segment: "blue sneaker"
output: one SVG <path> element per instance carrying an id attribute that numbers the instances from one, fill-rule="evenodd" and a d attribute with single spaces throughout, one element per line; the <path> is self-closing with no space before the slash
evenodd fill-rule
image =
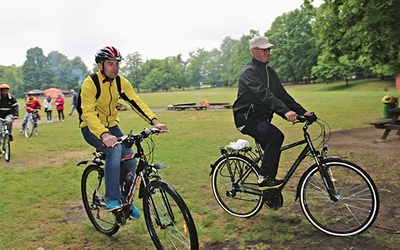
<path id="1" fill-rule="evenodd" d="M 131 216 L 129 216 L 133 219 L 138 219 L 140 217 L 140 213 L 138 209 L 135 207 L 133 203 L 131 205 Z"/>
<path id="2" fill-rule="evenodd" d="M 108 201 L 106 205 L 106 209 L 109 211 L 113 211 L 121 208 L 121 203 L 119 201 L 115 200 L 112 200 Z"/>

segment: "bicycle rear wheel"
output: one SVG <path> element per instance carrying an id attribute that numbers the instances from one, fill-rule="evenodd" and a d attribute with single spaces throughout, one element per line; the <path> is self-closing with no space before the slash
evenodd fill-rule
<path id="1" fill-rule="evenodd" d="M 198 249 L 198 238 L 195 224 L 189 210 L 184 201 L 174 188 L 166 182 L 159 180 L 151 181 L 152 193 L 145 192 L 143 198 L 143 208 L 144 216 L 149 233 L 157 249 Z"/>
<path id="2" fill-rule="evenodd" d="M 32 136 L 34 130 L 34 126 L 35 122 L 33 117 L 29 117 L 26 124 L 25 125 L 24 135 L 28 138 Z"/>
<path id="3" fill-rule="evenodd" d="M 252 161 L 247 157 L 240 155 L 228 155 L 230 156 L 220 158 L 214 165 L 212 173 L 212 188 L 214 196 L 221 207 L 228 213 L 234 216 L 246 218 L 256 215 L 261 209 L 263 205 L 263 193 L 259 189 L 257 182 L 259 178 L 259 170 L 258 166 L 252 166 Z"/>
<path id="4" fill-rule="evenodd" d="M 96 229 L 102 233 L 109 235 L 113 235 L 119 230 L 119 226 L 115 222 L 115 218 L 113 214 L 106 209 L 105 192 L 104 173 L 103 169 L 96 165 L 89 165 L 84 171 L 82 176 L 81 185 L 81 189 L 83 204 L 86 212 L 91 222 Z"/>
<path id="5" fill-rule="evenodd" d="M 300 187 L 300 201 L 302 210 L 309 221 L 318 229 L 327 234 L 335 236 L 348 236 L 361 233 L 368 229 L 373 223 L 377 217 L 379 209 L 379 197 L 377 189 L 371 177 L 362 169 L 353 163 L 339 159 L 329 159 L 326 164 L 328 168 L 327 172 L 334 186 L 336 201 L 332 200 L 329 195 L 322 180 L 321 175 L 317 167 L 313 168 L 306 173 Z"/>
<path id="6" fill-rule="evenodd" d="M 11 158 L 11 154 L 10 141 L 9 135 L 7 135 L 2 139 L 4 140 L 3 143 L 2 148 L 3 146 L 2 150 L 6 161 L 9 162 Z"/>

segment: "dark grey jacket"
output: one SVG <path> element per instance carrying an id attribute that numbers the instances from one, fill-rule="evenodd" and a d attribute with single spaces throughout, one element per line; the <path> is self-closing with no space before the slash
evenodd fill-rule
<path id="1" fill-rule="evenodd" d="M 238 128 L 246 125 L 251 117 L 264 117 L 267 119 L 271 120 L 274 112 L 284 118 L 286 113 L 291 110 L 302 116 L 306 111 L 303 107 L 294 100 L 286 91 L 282 85 L 278 76 L 274 70 L 265 63 L 263 63 L 253 58 L 243 69 L 240 75 L 237 99 L 233 105 L 233 111 L 235 120 L 235 124 Z"/>

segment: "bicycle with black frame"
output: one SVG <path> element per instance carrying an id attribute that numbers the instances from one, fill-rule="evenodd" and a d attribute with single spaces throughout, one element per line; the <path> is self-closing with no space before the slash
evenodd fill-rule
<path id="1" fill-rule="evenodd" d="M 126 182 L 127 170 L 122 160 L 121 167 L 120 183 L 122 193 L 126 197 L 122 202 L 123 205 L 121 209 L 110 212 L 106 209 L 104 171 L 104 166 L 105 154 L 98 151 L 94 152 L 94 158 L 81 161 L 77 165 L 89 164 L 84 170 L 81 181 L 81 190 L 84 207 L 93 226 L 102 233 L 109 235 L 114 235 L 130 218 L 131 212 L 130 208 L 133 201 L 137 188 L 138 190 L 138 198 L 142 199 L 144 217 L 148 231 L 157 249 L 198 249 L 198 237 L 194 221 L 188 208 L 180 194 L 168 183 L 162 180 L 158 171 L 167 167 L 163 163 L 152 163 L 154 156 L 155 143 L 151 137 L 154 134 L 160 134 L 168 131 L 155 128 L 150 129 L 146 128 L 140 134 L 132 134 L 132 131 L 128 134 L 120 138 L 117 143 L 122 143 L 129 148 L 134 145 L 136 148 L 136 152 L 134 156 L 138 161 L 135 178 Z M 141 143 L 146 142 L 149 149 L 147 155 Z"/>
<path id="2" fill-rule="evenodd" d="M 221 148 L 221 155 L 215 162 L 210 165 L 211 169 L 210 175 L 213 193 L 219 205 L 228 213 L 234 216 L 246 218 L 256 215 L 260 211 L 264 204 L 275 210 L 283 206 L 282 191 L 298 167 L 307 156 L 311 156 L 313 162 L 303 173 L 298 183 L 295 200 L 300 200 L 301 209 L 310 223 L 324 233 L 335 236 L 348 236 L 362 233 L 372 225 L 377 217 L 379 209 L 379 195 L 375 183 L 365 170 L 350 161 L 337 157 L 327 156 L 329 148 L 327 144 L 330 134 L 329 125 L 312 114 L 312 116 L 297 116 L 297 123 L 304 123 L 302 130 L 305 138 L 281 147 L 281 152 L 301 145 L 305 145 L 303 149 L 283 178 L 283 183 L 280 187 L 263 191 L 259 189 L 257 181 L 260 175 L 260 169 L 259 164 L 263 157 L 263 151 L 260 145 L 255 141 L 255 151 L 253 151 L 248 142 L 241 146 L 232 148 L 229 145 Z M 318 124 L 320 128 L 319 134 L 320 144 L 316 147 L 308 131 L 311 124 Z M 322 148 L 319 152 L 318 148 Z"/>

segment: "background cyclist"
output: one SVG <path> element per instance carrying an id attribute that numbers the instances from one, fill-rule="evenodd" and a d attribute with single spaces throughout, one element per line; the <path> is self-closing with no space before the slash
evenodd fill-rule
<path id="1" fill-rule="evenodd" d="M 18 119 L 19 113 L 18 107 L 18 103 L 15 97 L 10 93 L 9 92 L 10 87 L 6 84 L 1 84 L 0 87 L 1 94 L 0 97 L 0 118 L 1 118 L 5 119 L 6 117 L 11 116 L 13 120 Z M 12 122 L 8 124 L 9 136 L 10 141 L 13 141 L 12 130 Z"/>

